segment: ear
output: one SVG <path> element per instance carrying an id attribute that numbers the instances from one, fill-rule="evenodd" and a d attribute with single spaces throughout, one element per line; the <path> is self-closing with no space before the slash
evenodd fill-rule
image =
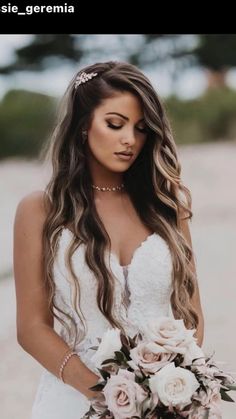
<path id="1" fill-rule="evenodd" d="M 88 131 L 83 129 L 82 132 L 82 144 L 83 144 L 87 141 L 88 137 Z"/>

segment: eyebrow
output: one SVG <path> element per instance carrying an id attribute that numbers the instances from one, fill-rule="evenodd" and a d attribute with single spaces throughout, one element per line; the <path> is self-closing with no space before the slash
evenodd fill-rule
<path id="1" fill-rule="evenodd" d="M 113 114 L 118 116 L 126 120 L 127 122 L 129 119 L 129 118 L 119 113 L 115 112 L 110 112 L 106 113 L 106 115 L 110 115 Z M 137 122 L 140 122 L 144 120 L 144 118 L 142 118 Z"/>

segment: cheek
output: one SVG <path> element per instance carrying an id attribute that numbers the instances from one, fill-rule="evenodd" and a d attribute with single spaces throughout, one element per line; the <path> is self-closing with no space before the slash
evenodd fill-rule
<path id="1" fill-rule="evenodd" d="M 104 152 L 108 151 L 114 148 L 114 142 L 117 141 L 117 137 L 114 132 L 113 134 L 106 126 L 97 126 L 97 127 L 93 129 L 88 133 L 89 137 L 89 142 L 90 146 L 93 151 L 99 151 L 100 150 Z"/>

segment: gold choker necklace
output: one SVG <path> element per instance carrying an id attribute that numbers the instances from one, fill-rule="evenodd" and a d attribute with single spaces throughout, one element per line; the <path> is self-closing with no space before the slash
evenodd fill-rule
<path id="1" fill-rule="evenodd" d="M 92 184 L 92 188 L 93 188 L 100 191 L 115 191 L 120 190 L 124 188 L 124 184 L 123 183 L 119 186 L 109 188 L 111 187 L 99 187 Z"/>

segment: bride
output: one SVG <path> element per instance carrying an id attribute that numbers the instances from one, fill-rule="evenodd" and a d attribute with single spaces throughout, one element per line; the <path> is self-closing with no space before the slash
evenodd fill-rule
<path id="1" fill-rule="evenodd" d="M 17 206 L 14 228 L 14 268 L 17 305 L 17 339 L 22 348 L 42 365 L 43 370 L 33 406 L 31 419 L 79 419 L 85 414 L 95 393 L 89 388 L 97 383 L 100 377 L 90 359 L 93 353 L 91 348 L 108 328 L 117 327 L 130 336 L 141 330 L 147 319 L 151 317 L 172 315 L 176 318 L 182 318 L 187 328 L 196 328 L 197 344 L 202 345 L 204 324 L 188 221 L 192 217 L 190 192 L 181 181 L 181 169 L 174 141 L 166 114 L 158 96 L 147 77 L 133 65 L 116 62 L 105 62 L 88 66 L 77 74 L 70 83 L 62 103 L 61 112 L 48 152 L 52 162 L 53 172 L 45 191 L 36 191 L 24 197 Z"/>

